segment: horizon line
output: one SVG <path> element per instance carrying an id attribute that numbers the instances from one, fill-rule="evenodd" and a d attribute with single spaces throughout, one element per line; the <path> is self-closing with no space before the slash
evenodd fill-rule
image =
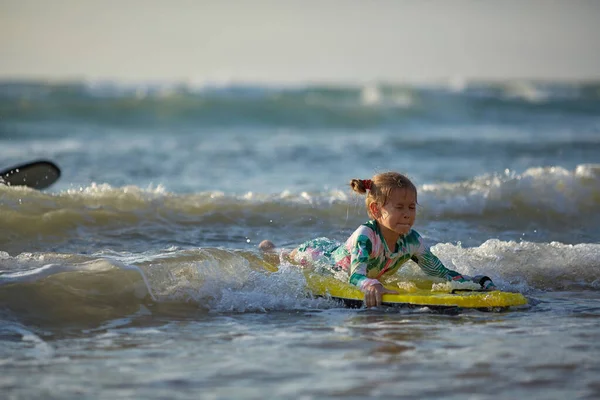
<path id="1" fill-rule="evenodd" d="M 189 77 L 137 78 L 108 76 L 87 76 L 81 75 L 61 76 L 30 74 L 25 75 L 13 74 L 0 75 L 0 83 L 52 83 L 56 84 L 65 83 L 106 83 L 130 85 L 150 85 L 154 84 L 173 85 L 184 85 L 249 86 L 296 86 L 300 85 L 309 86 L 400 85 L 425 85 L 462 86 L 472 84 L 530 83 L 579 84 L 593 84 L 600 83 L 600 75 L 587 77 L 534 77 L 530 76 L 484 77 L 469 77 L 452 75 L 423 79 L 360 78 L 351 80 L 345 79 L 319 78 L 313 78 L 281 80 L 234 78 L 209 78 Z"/>

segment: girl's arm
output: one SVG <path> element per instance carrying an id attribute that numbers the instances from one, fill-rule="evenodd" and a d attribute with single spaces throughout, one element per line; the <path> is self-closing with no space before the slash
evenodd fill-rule
<path id="1" fill-rule="evenodd" d="M 462 282 L 466 282 L 470 281 L 481 284 L 482 288 L 487 289 L 496 289 L 495 285 L 489 277 L 481 276 L 471 277 L 446 268 L 443 264 L 430 250 L 428 246 L 424 245 L 419 235 L 415 233 L 419 241 L 419 246 L 418 251 L 410 258 L 415 261 L 424 272 L 429 275 L 439 277 L 449 281 Z"/>
<path id="2" fill-rule="evenodd" d="M 351 250 L 350 273 L 350 283 L 360 288 L 364 292 L 369 287 L 380 283 L 377 279 L 367 278 L 367 267 L 372 254 L 373 244 L 369 237 L 361 234 L 357 236 Z"/>
<path id="3" fill-rule="evenodd" d="M 458 272 L 446 268 L 440 260 L 432 253 L 428 247 L 422 245 L 420 251 L 412 256 L 411 259 L 416 262 L 419 266 L 427 275 L 434 276 L 449 280 L 454 280 L 462 282 L 467 280 Z"/>
<path id="4" fill-rule="evenodd" d="M 454 280 L 460 282 L 468 281 L 468 277 L 464 278 L 460 273 L 446 268 L 440 260 L 430 250 L 429 246 L 426 245 L 421 237 L 414 229 L 411 233 L 410 242 L 413 249 L 411 259 L 418 264 L 421 269 L 428 275 L 437 277 L 448 280 Z"/>
<path id="5" fill-rule="evenodd" d="M 363 235 L 358 235 L 357 239 L 354 244 L 351 251 L 350 278 L 350 283 L 358 287 L 365 295 L 364 301 L 367 308 L 381 305 L 382 301 L 382 295 L 385 293 L 398 293 L 385 288 L 381 282 L 377 279 L 368 278 L 367 273 L 367 267 L 373 256 L 373 248 L 371 239 L 367 236 Z"/>

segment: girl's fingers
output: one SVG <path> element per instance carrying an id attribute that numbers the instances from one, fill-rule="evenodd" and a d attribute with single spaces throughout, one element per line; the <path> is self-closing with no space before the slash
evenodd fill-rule
<path id="1" fill-rule="evenodd" d="M 368 288 L 368 289 L 365 293 L 365 301 L 367 308 L 376 306 L 380 306 L 382 303 L 382 295 L 385 293 L 392 294 L 396 294 L 399 292 L 385 288 L 383 285 L 379 284 L 378 285 L 374 285 Z"/>
<path id="2" fill-rule="evenodd" d="M 365 300 L 367 308 L 372 307 L 377 305 L 377 291 L 376 287 L 370 287 L 368 291 L 366 292 L 365 296 Z"/>

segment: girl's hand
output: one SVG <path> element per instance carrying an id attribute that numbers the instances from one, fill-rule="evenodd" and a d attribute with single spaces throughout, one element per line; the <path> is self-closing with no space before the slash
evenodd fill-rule
<path id="1" fill-rule="evenodd" d="M 482 289 L 491 291 L 494 290 L 498 290 L 494 283 L 493 282 L 490 277 L 479 275 L 472 278 L 472 281 L 476 283 L 480 284 Z"/>
<path id="2" fill-rule="evenodd" d="M 367 287 L 365 291 L 365 302 L 367 308 L 380 306 L 382 303 L 382 296 L 384 293 L 397 294 L 398 292 L 392 290 L 386 289 L 381 283 L 377 283 Z"/>

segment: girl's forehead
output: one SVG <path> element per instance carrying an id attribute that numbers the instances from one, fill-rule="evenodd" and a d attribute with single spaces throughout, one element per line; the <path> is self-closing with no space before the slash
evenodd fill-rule
<path id="1" fill-rule="evenodd" d="M 416 203 L 416 195 L 415 191 L 407 188 L 398 188 L 391 191 L 388 201 L 391 202 L 401 202 Z"/>

